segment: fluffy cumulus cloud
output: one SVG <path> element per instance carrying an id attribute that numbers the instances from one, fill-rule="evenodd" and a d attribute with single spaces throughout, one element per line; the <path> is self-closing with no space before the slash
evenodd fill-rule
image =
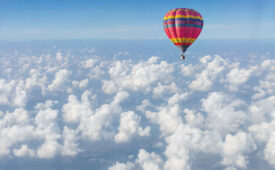
<path id="1" fill-rule="evenodd" d="M 63 132 L 63 144 L 62 155 L 71 156 L 73 156 L 77 154 L 80 150 L 77 142 L 78 140 L 77 132 L 75 130 L 69 129 L 69 128 L 65 126 Z"/>
<path id="2" fill-rule="evenodd" d="M 218 132 L 222 135 L 224 135 L 228 133 L 236 132 L 240 129 L 238 128 L 245 123 L 245 119 L 247 119 L 245 112 L 237 108 L 243 107 L 242 106 L 244 105 L 244 101 L 236 99 L 232 99 L 229 94 L 224 94 L 220 92 L 211 92 L 206 99 L 202 99 L 202 107 L 205 112 L 207 116 L 206 120 L 205 120 L 206 125 L 205 125 L 208 129 L 212 129 Z"/>
<path id="3" fill-rule="evenodd" d="M 150 131 L 150 127 L 146 127 L 144 130 L 143 128 L 139 126 L 140 121 L 140 117 L 133 112 L 134 111 L 128 111 L 130 112 L 125 112 L 121 114 L 120 120 L 120 124 L 118 128 L 119 130 L 118 134 L 115 135 L 115 140 L 117 143 L 130 141 L 129 140 L 130 138 L 137 133 L 141 136 L 148 136 Z"/>
<path id="4" fill-rule="evenodd" d="M 275 165 L 275 150 L 274 152 L 275 146 L 275 139 L 274 135 L 275 135 L 273 131 L 272 136 L 268 141 L 265 149 L 264 152 L 265 159 L 273 166 Z"/>
<path id="5" fill-rule="evenodd" d="M 232 60 L 224 55 L 206 55 L 189 62 L 175 62 L 167 61 L 163 58 L 155 56 L 135 60 L 128 58 L 132 55 L 130 52 L 100 53 L 101 49 L 92 48 L 72 49 L 59 49 L 55 47 L 48 49 L 42 49 L 40 53 L 21 50 L 0 52 L 4 56 L 10 55 L 14 57 L 1 58 L 0 98 L 0 169 L 19 169 L 23 161 L 29 161 L 29 168 L 24 164 L 25 169 L 29 169 L 41 162 L 45 164 L 51 162 L 61 169 L 78 169 L 72 165 L 78 165 L 84 169 L 134 170 L 138 169 L 151 170 L 233 169 L 254 169 L 258 167 L 265 169 L 274 169 L 275 165 L 275 60 L 264 56 L 258 61 Z M 14 162 L 14 167 L 9 168 L 6 162 Z"/>
<path id="6" fill-rule="evenodd" d="M 20 145 L 22 146 L 18 149 L 14 149 L 13 151 L 14 155 L 18 157 L 31 156 L 35 156 L 35 154 L 33 150 L 28 148 L 28 146 L 26 145 Z"/>
<path id="7" fill-rule="evenodd" d="M 119 168 L 122 169 L 128 170 L 136 169 L 153 170 L 159 170 L 163 168 L 163 161 L 161 157 L 157 154 L 153 152 L 152 153 L 148 153 L 146 150 L 142 149 L 140 149 L 137 156 L 137 159 L 133 162 L 122 163 L 116 162 L 113 166 L 109 167 L 109 169 L 107 170 L 118 170 Z"/>
<path id="8" fill-rule="evenodd" d="M 248 162 L 247 157 L 245 153 L 248 152 L 253 152 L 256 148 L 256 144 L 255 146 L 254 142 L 250 136 L 243 132 L 240 132 L 233 136 L 229 134 L 226 137 L 223 146 L 223 157 L 222 164 L 229 165 L 234 166 L 232 167 L 247 168 L 247 164 Z"/>
<path id="9" fill-rule="evenodd" d="M 57 123 L 58 110 L 55 110 L 50 107 L 46 108 L 38 108 L 38 112 L 36 116 L 34 122 L 37 128 L 35 130 L 35 134 L 40 138 L 44 141 L 43 142 L 37 151 L 37 156 L 41 158 L 53 158 L 60 149 L 60 145 L 57 140 L 61 138 L 59 127 Z"/>
<path id="10" fill-rule="evenodd" d="M 4 79 L 0 79 L 0 104 L 14 106 L 25 106 L 27 99 L 27 92 L 24 88 L 24 82 L 21 80 L 14 81 L 16 80 L 7 81 Z"/>
<path id="11" fill-rule="evenodd" d="M 113 93 L 120 89 L 134 90 L 135 91 L 141 90 L 147 92 L 152 89 L 152 85 L 160 81 L 164 81 L 166 84 L 171 78 L 170 73 L 173 72 L 173 65 L 169 64 L 165 61 L 161 61 L 160 63 L 157 63 L 159 57 L 152 57 L 146 61 L 142 61 L 134 65 L 128 61 L 115 61 L 112 65 L 109 70 L 110 80 L 103 80 L 103 85 L 102 90 L 107 93 Z"/>
<path id="12" fill-rule="evenodd" d="M 255 86 L 254 88 L 257 93 L 252 97 L 256 99 L 259 98 L 265 97 L 267 96 L 274 95 L 275 89 L 274 90 L 275 85 L 274 70 L 275 70 L 274 65 L 275 61 L 273 60 L 264 60 L 261 64 L 261 66 L 260 71 L 264 73 L 259 76 L 263 76 L 262 77 L 259 82 L 258 86 Z"/>
<path id="13" fill-rule="evenodd" d="M 142 149 L 141 149 L 138 154 L 138 158 L 137 161 L 142 168 L 142 169 L 147 170 L 159 170 L 161 166 L 162 162 L 162 161 L 161 157 L 153 152 L 154 153 L 149 153 Z"/>
<path id="14" fill-rule="evenodd" d="M 243 84 L 248 80 L 250 76 L 253 71 L 253 69 L 247 69 L 249 70 L 243 69 L 233 68 L 235 69 L 233 69 L 227 74 L 226 79 L 226 80 L 229 84 L 229 89 L 232 91 L 236 91 L 238 90 L 238 86 L 242 85 Z"/>
<path id="15" fill-rule="evenodd" d="M 68 70 L 64 69 L 61 69 L 63 70 L 59 70 L 55 75 L 55 79 L 52 82 L 48 87 L 50 91 L 62 90 L 60 89 L 64 88 L 64 85 L 67 84 L 69 76 L 69 74 Z"/>
<path id="16" fill-rule="evenodd" d="M 217 55 L 213 60 L 209 60 L 212 58 L 209 56 L 205 56 L 205 57 L 201 59 L 201 61 L 204 65 L 204 69 L 201 72 L 196 74 L 196 79 L 192 81 L 192 83 L 188 86 L 192 89 L 198 91 L 206 91 L 210 89 L 215 81 L 217 76 L 223 71 L 224 67 L 224 66 L 226 63 L 226 61 L 224 59 Z"/>

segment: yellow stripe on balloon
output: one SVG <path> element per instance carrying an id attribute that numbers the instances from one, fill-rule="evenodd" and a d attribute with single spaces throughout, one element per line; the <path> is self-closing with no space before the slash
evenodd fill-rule
<path id="1" fill-rule="evenodd" d="M 179 38 L 170 38 L 170 40 L 174 43 L 180 43 L 178 39 Z"/>
<path id="2" fill-rule="evenodd" d="M 165 17 L 164 16 L 164 20 L 178 18 L 186 18 L 199 19 L 203 21 L 203 19 L 199 16 L 185 15 L 179 15 L 173 16 L 175 15 L 170 15 Z"/>
<path id="3" fill-rule="evenodd" d="M 191 38 L 170 38 L 170 40 L 174 43 L 192 43 L 197 39 Z"/>

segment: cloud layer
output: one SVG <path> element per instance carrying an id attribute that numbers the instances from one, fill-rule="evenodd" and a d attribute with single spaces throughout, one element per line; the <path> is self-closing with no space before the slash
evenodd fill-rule
<path id="1" fill-rule="evenodd" d="M 11 161 L 23 159 L 38 160 L 51 160 L 56 158 L 65 159 L 69 158 L 100 162 L 98 167 L 111 170 L 122 169 L 128 170 L 135 169 L 153 170 L 162 169 L 168 170 L 197 169 L 225 169 L 229 170 L 238 169 L 256 169 L 253 167 L 263 167 L 267 169 L 275 169 L 275 71 L 274 66 L 275 60 L 263 58 L 255 63 L 247 57 L 247 63 L 230 59 L 221 55 L 206 55 L 196 59 L 193 63 L 183 62 L 168 62 L 156 56 L 149 57 L 145 60 L 118 59 L 120 55 L 130 56 L 129 52 L 121 52 L 107 58 L 96 53 L 96 49 L 79 49 L 79 53 L 74 54 L 69 51 L 55 49 L 52 51 L 44 52 L 31 56 L 18 52 L 12 52 L 10 58 L 1 58 L 0 95 L 0 156 Z M 115 154 L 108 158 L 107 154 Z M 86 155 L 93 155 L 91 159 Z"/>

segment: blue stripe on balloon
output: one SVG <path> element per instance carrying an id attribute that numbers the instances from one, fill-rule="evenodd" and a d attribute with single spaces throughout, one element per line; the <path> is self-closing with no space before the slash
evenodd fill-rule
<path id="1" fill-rule="evenodd" d="M 176 20 L 177 21 L 194 21 L 203 23 L 204 22 L 200 19 L 186 18 L 170 18 L 172 19 L 167 19 L 163 21 L 167 21 L 167 22 Z"/>
<path id="2" fill-rule="evenodd" d="M 202 25 L 188 24 L 167 24 L 169 25 L 164 25 L 164 28 L 175 27 L 194 27 L 201 28 L 201 30 L 203 26 Z"/>

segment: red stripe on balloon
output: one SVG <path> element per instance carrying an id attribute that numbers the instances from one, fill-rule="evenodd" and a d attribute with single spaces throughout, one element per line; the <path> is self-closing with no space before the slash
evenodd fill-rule
<path id="1" fill-rule="evenodd" d="M 198 21 L 190 21 L 192 20 L 188 21 L 179 21 L 175 20 L 174 22 L 177 24 L 192 24 L 199 25 L 203 25 L 203 23 Z M 174 24 L 173 23 L 172 21 L 164 21 L 164 25 Z"/>
<path id="2" fill-rule="evenodd" d="M 193 43 L 173 43 L 176 45 L 182 45 L 189 46 Z"/>

